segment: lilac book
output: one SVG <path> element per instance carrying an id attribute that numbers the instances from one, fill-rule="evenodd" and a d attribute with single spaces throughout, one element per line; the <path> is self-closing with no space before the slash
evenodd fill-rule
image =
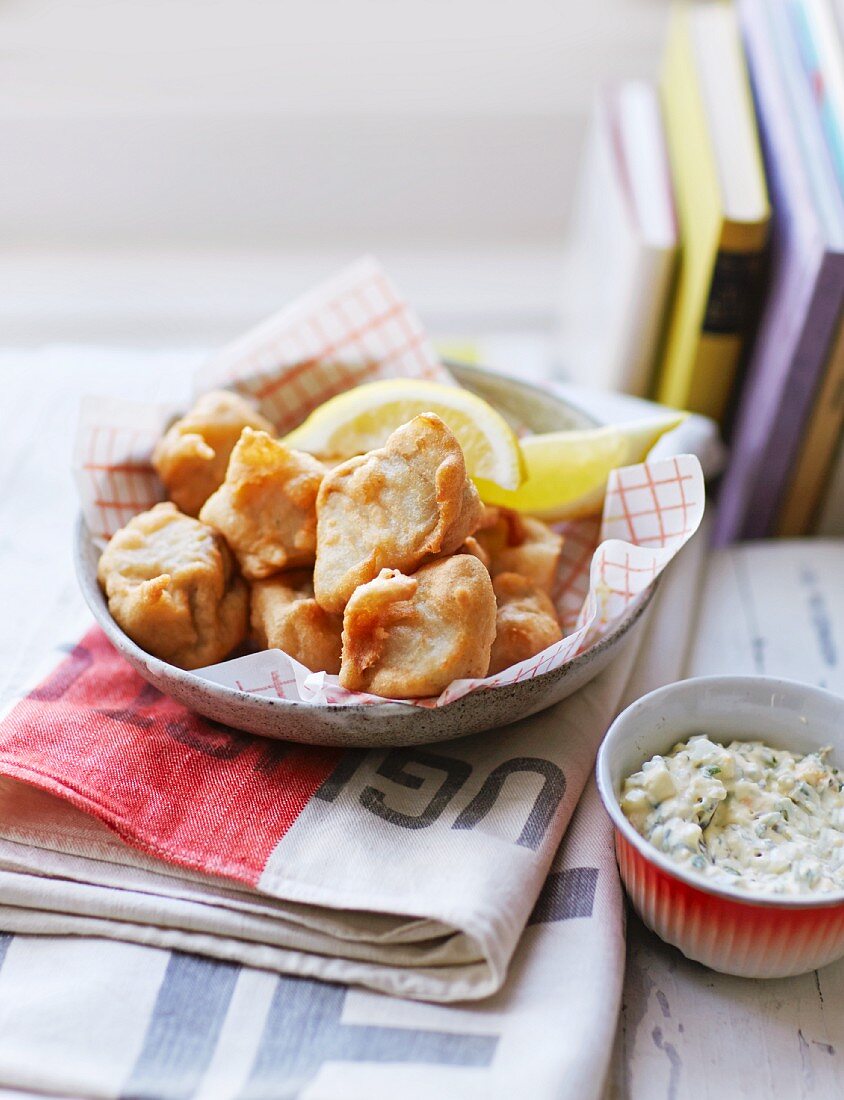
<path id="1" fill-rule="evenodd" d="M 818 120 L 783 9 L 764 0 L 742 0 L 740 11 L 774 213 L 770 283 L 737 413 L 730 464 L 721 488 L 715 532 L 718 545 L 740 538 L 762 537 L 770 533 L 811 411 L 813 397 L 822 378 L 844 300 L 844 206 Z"/>

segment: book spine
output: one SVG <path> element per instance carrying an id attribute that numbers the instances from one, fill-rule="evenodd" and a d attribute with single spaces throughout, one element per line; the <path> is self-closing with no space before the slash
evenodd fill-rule
<path id="1" fill-rule="evenodd" d="M 809 421 L 813 398 L 819 391 L 826 365 L 833 360 L 835 336 L 844 302 L 844 257 L 839 253 L 827 253 L 820 267 L 815 290 L 807 310 L 779 404 L 778 417 L 771 425 L 761 457 L 759 478 L 747 510 L 741 535 L 746 538 L 762 537 L 774 533 L 777 515 L 789 477 L 798 461 L 799 448 Z"/>
<path id="2" fill-rule="evenodd" d="M 677 249 L 659 249 L 643 248 L 636 273 L 636 287 L 647 288 L 647 296 L 636 294 L 631 299 L 623 346 L 624 357 L 618 371 L 618 388 L 621 392 L 645 398 L 650 390 L 659 353 L 673 281 Z"/>
<path id="3" fill-rule="evenodd" d="M 764 250 L 767 234 L 767 224 L 741 225 L 725 223 L 714 265 L 704 315 L 702 321 L 696 362 L 688 397 L 688 407 L 693 411 L 722 421 L 735 383 L 737 369 L 745 341 L 755 319 L 764 265 Z"/>
<path id="4" fill-rule="evenodd" d="M 721 195 L 706 114 L 700 91 L 690 33 L 688 5 L 676 4 L 673 9 L 660 86 L 660 91 L 669 160 L 674 187 L 682 247 L 674 295 L 655 383 L 655 398 L 662 403 L 682 408 L 689 407 L 689 394 L 699 357 L 701 328 L 723 223 Z"/>
<path id="5" fill-rule="evenodd" d="M 825 537 L 844 537 L 844 438 L 839 445 L 821 504 L 816 534 Z"/>
<path id="6" fill-rule="evenodd" d="M 803 439 L 777 523 L 777 534 L 783 537 L 799 537 L 810 533 L 833 462 L 844 423 L 844 324 L 840 320 L 822 383 L 809 419 L 808 427 Z"/>
<path id="7" fill-rule="evenodd" d="M 841 308 L 844 273 L 841 254 L 826 254 L 813 276 L 811 270 L 802 270 L 811 292 L 805 306 L 791 297 L 788 277 L 782 278 L 766 308 L 748 378 L 741 396 L 731 464 L 722 486 L 714 539 L 719 546 L 738 538 L 759 538 L 771 533 L 790 470 L 793 466 L 820 371 L 827 358 Z M 776 323 L 788 309 L 800 328 L 794 344 Z"/>
<path id="8" fill-rule="evenodd" d="M 809 7 L 804 0 L 789 0 L 788 9 L 797 47 L 807 78 L 808 87 L 818 115 L 819 122 L 824 134 L 831 162 L 838 179 L 839 186 L 844 187 L 844 143 L 839 122 L 826 77 L 822 54 L 830 43 L 824 39 L 838 37 L 832 22 L 832 15 L 815 4 Z M 819 17 L 823 20 L 822 24 L 818 22 Z"/>
<path id="9" fill-rule="evenodd" d="M 771 532 L 829 352 L 838 319 L 844 285 L 841 254 L 827 249 L 798 141 L 799 132 L 783 87 L 782 72 L 766 16 L 770 11 L 763 3 L 746 1 L 741 8 L 751 76 L 757 100 L 762 142 L 775 210 L 771 284 L 739 403 L 731 464 L 722 484 L 714 540 L 721 545 L 740 537 L 762 537 Z"/>
<path id="10" fill-rule="evenodd" d="M 675 296 L 656 387 L 657 400 L 722 420 L 727 407 L 750 320 L 754 317 L 769 219 L 768 210 L 756 220 L 744 222 L 725 219 L 723 199 L 708 114 L 702 91 L 690 20 L 693 6 L 676 7 L 667 49 L 661 89 L 669 153 L 674 180 L 683 242 Z M 736 110 L 753 110 L 748 87 L 747 103 L 736 104 Z M 757 159 L 761 186 L 765 186 L 761 156 Z M 739 39 L 735 39 L 736 62 L 742 64 Z"/>

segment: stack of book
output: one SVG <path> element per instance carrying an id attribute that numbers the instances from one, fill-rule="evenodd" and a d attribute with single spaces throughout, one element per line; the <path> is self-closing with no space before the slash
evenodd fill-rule
<path id="1" fill-rule="evenodd" d="M 844 0 L 689 0 L 673 8 L 660 87 L 635 82 L 603 96 L 594 115 L 573 218 L 564 313 L 563 368 L 577 380 L 639 394 L 716 418 L 730 440 L 731 459 L 719 493 L 716 537 L 719 542 L 774 535 L 844 534 Z"/>

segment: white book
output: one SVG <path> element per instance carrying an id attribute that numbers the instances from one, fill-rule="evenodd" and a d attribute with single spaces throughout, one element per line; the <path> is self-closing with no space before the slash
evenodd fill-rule
<path id="1" fill-rule="evenodd" d="M 629 81 L 607 91 L 598 100 L 593 111 L 569 231 L 561 314 L 560 364 L 565 375 L 577 383 L 644 396 L 649 392 L 673 280 L 678 236 L 666 146 L 657 89 L 647 81 Z"/>

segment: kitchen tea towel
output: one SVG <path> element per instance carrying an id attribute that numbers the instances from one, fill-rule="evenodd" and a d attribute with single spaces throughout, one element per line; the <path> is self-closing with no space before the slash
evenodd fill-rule
<path id="1" fill-rule="evenodd" d="M 240 734 L 194 715 L 141 681 L 95 627 L 75 647 L 54 673 L 15 707 L 0 726 L 0 797 L 0 926 L 11 931 L 84 933 L 182 948 L 291 973 L 355 983 L 407 997 L 443 1001 L 484 998 L 499 989 L 595 758 L 597 746 L 618 705 L 635 652 L 630 643 L 607 671 L 569 700 L 509 727 L 431 747 L 369 751 L 312 748 Z M 49 806 L 69 809 L 57 818 L 38 793 L 54 796 Z"/>
<path id="2" fill-rule="evenodd" d="M 441 1006 L 402 999 L 339 983 L 283 975 L 211 957 L 91 937 L 0 934 L 0 1088 L 70 1097 L 220 1100 L 393 1100 L 427 1100 L 434 1095 L 465 1100 L 507 1100 L 519 1094 L 540 1100 L 598 1100 L 615 1030 L 624 959 L 621 899 L 607 823 L 593 784 L 581 801 L 515 953 L 506 984 L 486 1001 Z"/>

